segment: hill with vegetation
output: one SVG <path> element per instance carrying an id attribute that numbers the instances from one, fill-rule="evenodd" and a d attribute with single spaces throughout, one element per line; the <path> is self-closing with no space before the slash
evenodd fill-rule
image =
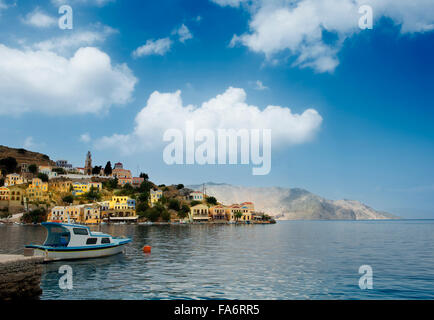
<path id="1" fill-rule="evenodd" d="M 55 162 L 51 160 L 49 156 L 41 153 L 31 151 L 21 148 L 11 148 L 6 146 L 0 145 L 0 161 L 9 158 L 14 158 L 18 164 L 24 163 L 31 164 L 35 164 L 38 166 L 48 165 L 53 166 L 55 165 Z"/>

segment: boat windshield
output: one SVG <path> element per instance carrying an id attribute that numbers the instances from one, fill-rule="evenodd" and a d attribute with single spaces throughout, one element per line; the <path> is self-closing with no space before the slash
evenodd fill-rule
<path id="1" fill-rule="evenodd" d="M 69 243 L 70 239 L 70 233 L 68 229 L 61 226 L 50 225 L 46 225 L 47 231 L 48 229 L 48 234 L 44 244 L 44 246 L 59 247 L 67 247 Z"/>

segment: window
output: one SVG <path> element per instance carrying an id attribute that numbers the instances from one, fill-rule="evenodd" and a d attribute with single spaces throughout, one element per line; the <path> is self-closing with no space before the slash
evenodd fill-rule
<path id="1" fill-rule="evenodd" d="M 88 245 L 96 244 L 97 242 L 97 238 L 88 238 L 86 242 L 87 246 Z"/>
<path id="2" fill-rule="evenodd" d="M 110 239 L 108 238 L 102 238 L 101 243 L 103 244 L 110 243 Z"/>
<path id="3" fill-rule="evenodd" d="M 75 235 L 88 235 L 88 230 L 84 228 L 73 228 L 73 231 Z"/>

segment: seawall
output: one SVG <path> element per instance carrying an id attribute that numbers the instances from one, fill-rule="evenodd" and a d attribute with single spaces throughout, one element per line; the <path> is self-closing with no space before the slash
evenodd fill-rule
<path id="1" fill-rule="evenodd" d="M 19 255 L 14 255 L 0 254 L 0 300 L 31 299 L 38 299 L 42 292 L 40 284 L 43 267 L 42 269 L 43 257 L 35 257 Z"/>

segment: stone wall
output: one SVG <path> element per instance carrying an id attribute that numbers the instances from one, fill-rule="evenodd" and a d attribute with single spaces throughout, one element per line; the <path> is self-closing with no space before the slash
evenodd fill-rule
<path id="1" fill-rule="evenodd" d="M 43 257 L 28 257 L 21 255 L 2 255 L 0 257 L 0 300 L 29 299 L 38 299 L 42 291 L 40 287 L 41 276 L 43 270 L 42 265 L 43 261 Z"/>

